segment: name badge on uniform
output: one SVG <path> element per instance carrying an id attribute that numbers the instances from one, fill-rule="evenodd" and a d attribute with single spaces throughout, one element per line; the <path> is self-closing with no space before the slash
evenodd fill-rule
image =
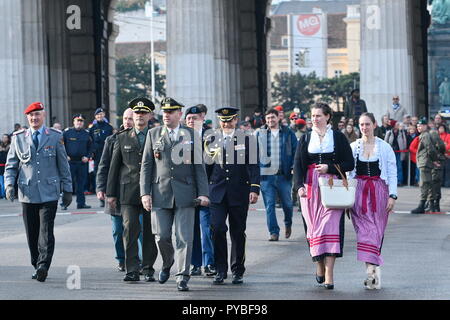
<path id="1" fill-rule="evenodd" d="M 245 150 L 245 144 L 239 144 L 241 145 L 236 145 L 235 147 L 235 151 L 244 150 Z"/>
<path id="2" fill-rule="evenodd" d="M 69 140 L 74 141 L 78 140 L 76 139 L 78 138 L 69 138 Z"/>
<path id="3" fill-rule="evenodd" d="M 132 146 L 130 145 L 125 145 L 124 148 L 126 150 L 131 150 L 132 148 Z"/>

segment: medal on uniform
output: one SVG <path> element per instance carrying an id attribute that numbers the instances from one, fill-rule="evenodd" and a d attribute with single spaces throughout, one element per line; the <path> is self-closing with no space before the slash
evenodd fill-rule
<path id="1" fill-rule="evenodd" d="M 160 159 L 161 157 L 161 152 L 160 154 L 159 150 L 155 150 L 154 153 L 154 155 L 156 159 Z"/>

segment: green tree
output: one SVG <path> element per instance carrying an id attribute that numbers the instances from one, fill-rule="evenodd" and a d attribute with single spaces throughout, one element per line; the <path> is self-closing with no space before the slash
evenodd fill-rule
<path id="1" fill-rule="evenodd" d="M 116 65 L 117 93 L 117 114 L 122 115 L 123 111 L 127 108 L 128 102 L 137 97 L 142 96 L 151 97 L 151 59 L 147 55 L 139 57 L 126 57 L 117 60 Z M 155 66 L 155 90 L 157 94 L 156 96 L 165 96 L 165 76 L 158 74 L 159 68 L 157 64 Z"/>
<path id="2" fill-rule="evenodd" d="M 272 85 L 272 96 L 275 102 L 281 105 L 288 111 L 296 107 L 305 112 L 309 111 L 310 105 L 319 100 L 328 103 L 336 103 L 338 109 L 342 109 L 340 102 L 341 100 L 345 101 L 352 89 L 359 88 L 360 78 L 359 73 L 353 73 L 332 78 L 319 79 L 314 72 L 308 75 L 303 75 L 298 72 L 294 74 L 283 73 L 275 75 Z"/>
<path id="3" fill-rule="evenodd" d="M 315 87 L 317 80 L 316 74 L 312 73 L 308 75 L 303 75 L 298 72 L 294 74 L 283 73 L 274 75 L 274 81 L 272 84 L 272 97 L 276 104 L 282 105 L 285 110 L 288 111 L 296 107 L 303 111 L 309 110 L 309 106 L 314 102 L 314 97 L 316 89 Z"/>
<path id="4" fill-rule="evenodd" d="M 116 10 L 119 12 L 136 11 L 134 10 L 144 9 L 145 7 L 145 2 L 148 0 L 121 0 L 117 2 Z"/>

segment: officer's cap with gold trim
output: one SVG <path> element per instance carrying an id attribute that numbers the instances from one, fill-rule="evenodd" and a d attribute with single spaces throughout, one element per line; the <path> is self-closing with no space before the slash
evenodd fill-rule
<path id="1" fill-rule="evenodd" d="M 136 98 L 129 102 L 128 106 L 135 112 L 151 112 L 155 110 L 155 106 L 152 101 L 148 99 L 143 97 L 138 97 L 140 98 Z"/>
<path id="2" fill-rule="evenodd" d="M 167 111 L 180 110 L 185 106 L 183 105 L 175 100 L 175 99 L 169 97 L 165 97 L 161 102 L 161 108 L 163 111 Z"/>
<path id="3" fill-rule="evenodd" d="M 215 110 L 219 119 L 223 122 L 227 122 L 232 121 L 237 115 L 237 111 L 238 113 L 239 109 L 235 107 L 222 107 L 220 108 Z"/>

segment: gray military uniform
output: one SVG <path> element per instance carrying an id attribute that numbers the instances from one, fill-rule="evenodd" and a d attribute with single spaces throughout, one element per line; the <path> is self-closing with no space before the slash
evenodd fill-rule
<path id="1" fill-rule="evenodd" d="M 44 127 L 42 136 L 37 151 L 34 145 L 31 134 L 31 129 L 20 131 L 14 134 L 8 155 L 5 170 L 5 185 L 14 185 L 18 174 L 17 180 L 19 191 L 19 201 L 26 203 L 43 203 L 58 200 L 60 195 L 61 191 L 72 192 L 72 180 L 66 152 L 62 139 L 62 134 L 58 131 L 54 129 Z"/>
<path id="2" fill-rule="evenodd" d="M 52 259 L 55 241 L 53 232 L 58 200 L 62 191 L 72 193 L 72 180 L 66 152 L 60 132 L 54 129 L 50 129 L 43 126 L 41 136 L 37 149 L 34 145 L 30 129 L 19 131 L 14 134 L 8 155 L 5 170 L 5 185 L 14 185 L 17 177 L 19 193 L 19 200 L 22 204 L 23 216 L 31 258 L 31 263 L 35 268 L 44 267 L 49 270 Z"/>
<path id="3" fill-rule="evenodd" d="M 169 269 L 174 261 L 174 249 L 172 243 L 172 225 L 175 224 L 176 243 L 177 281 L 189 280 L 189 269 L 191 261 L 192 246 L 195 214 L 194 199 L 200 196 L 208 196 L 208 186 L 207 177 L 201 154 L 201 147 L 195 149 L 196 156 L 194 153 L 194 129 L 181 126 L 174 142 L 170 140 L 167 127 L 161 126 L 150 130 L 147 137 L 143 155 L 140 182 L 141 196 L 150 195 L 152 199 L 152 226 L 159 249 L 163 259 L 163 269 Z M 183 161 L 179 163 L 172 156 L 172 150 L 175 150 L 174 154 L 182 156 Z M 194 159 L 200 160 L 198 164 L 194 163 Z"/>

